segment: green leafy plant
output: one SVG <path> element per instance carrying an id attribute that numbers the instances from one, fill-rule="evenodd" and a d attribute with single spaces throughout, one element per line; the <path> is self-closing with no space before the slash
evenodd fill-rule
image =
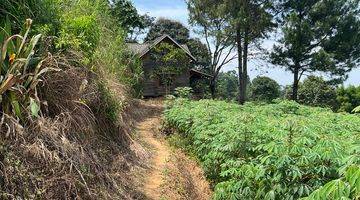
<path id="1" fill-rule="evenodd" d="M 177 87 L 179 88 L 175 88 L 175 95 L 180 98 L 187 98 L 187 99 L 191 98 L 193 91 L 191 87 Z"/>
<path id="2" fill-rule="evenodd" d="M 165 111 L 165 118 L 167 125 L 181 133 L 183 139 L 187 145 L 186 149 L 196 156 L 201 163 L 206 175 L 215 185 L 214 199 L 297 199 L 306 197 L 316 190 L 322 187 L 336 194 L 336 188 L 343 190 L 342 194 L 350 199 L 358 196 L 358 184 L 353 183 L 357 178 L 346 179 L 346 177 L 356 177 L 345 173 L 352 166 L 359 166 L 360 162 L 359 152 L 360 126 L 360 119 L 357 115 L 333 113 L 330 109 L 303 106 L 295 102 L 275 100 L 273 104 L 263 104 L 249 103 L 242 106 L 236 104 L 209 100 L 193 101 L 178 99 Z M 327 186 L 329 182 L 337 179 L 342 180 L 330 183 L 338 186 Z M 338 195 L 334 194 L 325 199 L 337 199 Z"/>
<path id="3" fill-rule="evenodd" d="M 312 193 L 308 197 L 301 199 L 304 200 L 312 200 L 335 199 L 359 199 L 360 197 L 360 166 L 355 166 L 355 165 L 349 167 L 341 178 L 331 181 L 323 186 Z"/>
<path id="4" fill-rule="evenodd" d="M 355 108 L 352 112 L 355 113 L 360 113 L 360 106 L 359 106 Z"/>
<path id="5" fill-rule="evenodd" d="M 7 38 L 1 41 L 2 47 L 0 55 L 0 95 L 1 111 L 12 116 L 15 116 L 23 120 L 27 113 L 29 113 L 33 116 L 38 117 L 40 110 L 40 101 L 37 95 L 37 85 L 41 80 L 41 76 L 48 71 L 53 69 L 42 65 L 45 60 L 35 55 L 35 48 L 41 37 L 40 34 L 29 39 L 29 33 L 32 23 L 32 19 L 27 19 L 25 25 L 24 33 L 9 36 L 11 32 L 9 24 L 0 32 L 1 38 Z"/>

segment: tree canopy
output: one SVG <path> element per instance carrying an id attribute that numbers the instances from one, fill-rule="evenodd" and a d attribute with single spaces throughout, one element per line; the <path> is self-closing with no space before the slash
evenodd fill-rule
<path id="1" fill-rule="evenodd" d="M 219 2 L 223 17 L 227 19 L 231 25 L 232 28 L 235 32 L 235 42 L 237 47 L 238 61 L 239 85 L 239 103 L 243 104 L 246 100 L 247 88 L 248 64 L 249 50 L 252 47 L 258 47 L 257 42 L 261 39 L 267 36 L 274 26 L 273 21 L 272 5 L 272 1 L 266 0 L 222 0 L 217 2 Z"/>
<path id="2" fill-rule="evenodd" d="M 143 34 L 145 29 L 151 26 L 154 20 L 154 18 L 147 15 L 148 14 L 142 15 L 140 15 L 137 10 L 134 6 L 131 1 L 127 0 L 112 0 L 110 4 L 110 6 L 111 14 L 115 17 L 119 24 L 128 34 L 128 40 L 134 41 L 136 40 L 138 35 Z"/>
<path id="3" fill-rule="evenodd" d="M 336 88 L 330 84 L 321 77 L 311 76 L 309 76 L 300 84 L 298 98 L 299 103 L 312 106 L 325 107 L 335 109 L 337 105 L 336 96 Z"/>
<path id="4" fill-rule="evenodd" d="M 255 78 L 252 82 L 251 91 L 251 98 L 252 100 L 269 102 L 275 99 L 280 97 L 280 93 L 281 93 L 280 89 L 280 85 L 274 80 L 268 77 L 260 76 Z"/>
<path id="5" fill-rule="evenodd" d="M 164 18 L 159 18 L 150 28 L 150 29 L 146 37 L 145 36 L 145 41 L 150 41 L 155 39 L 165 34 L 169 35 L 171 37 L 181 44 L 183 44 L 187 43 L 190 36 L 190 32 L 188 28 L 186 27 L 180 22 Z"/>
<path id="6" fill-rule="evenodd" d="M 227 64 L 236 58 L 236 56 L 232 54 L 235 48 L 234 39 L 232 34 L 232 30 L 229 23 L 223 15 L 219 11 L 219 4 L 212 0 L 190 0 L 187 2 L 190 15 L 190 24 L 194 27 L 194 31 L 202 38 L 206 41 L 206 46 L 211 57 L 207 73 L 211 74 L 213 77 L 209 83 L 211 93 L 213 98 L 215 98 L 216 90 L 216 84 L 217 78 L 222 68 Z"/>
<path id="7" fill-rule="evenodd" d="M 278 6 L 280 13 L 279 17 L 283 35 L 278 44 L 274 46 L 271 56 L 272 63 L 283 67 L 294 74 L 292 99 L 297 100 L 298 88 L 299 81 L 304 73 L 318 72 L 322 72 L 326 73 L 338 81 L 344 81 L 347 77 L 347 73 L 359 63 L 360 49 L 360 34 L 359 1 L 339 0 L 329 0 L 325 1 L 319 0 L 304 0 L 300 1 L 294 0 L 281 0 Z"/>

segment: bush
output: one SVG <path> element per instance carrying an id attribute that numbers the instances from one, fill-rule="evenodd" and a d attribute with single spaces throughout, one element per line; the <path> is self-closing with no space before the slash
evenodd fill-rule
<path id="1" fill-rule="evenodd" d="M 258 77 L 253 80 L 251 88 L 251 99 L 252 99 L 256 101 L 264 101 L 269 102 L 275 99 L 280 97 L 280 85 L 274 80 L 268 77 Z"/>
<path id="2" fill-rule="evenodd" d="M 233 71 L 223 72 L 222 72 L 218 75 L 216 91 L 217 95 L 217 97 L 221 99 L 232 100 L 236 100 L 238 96 L 238 76 L 236 71 L 234 69 Z"/>
<path id="3" fill-rule="evenodd" d="M 356 87 L 354 86 L 350 86 L 346 88 L 342 86 L 343 87 L 338 88 L 337 91 L 337 100 L 339 104 L 339 108 L 338 111 L 341 112 L 350 112 L 356 107 L 360 105 L 360 86 Z"/>
<path id="4" fill-rule="evenodd" d="M 71 49 L 80 51 L 84 53 L 88 59 L 91 59 L 94 52 L 99 42 L 100 36 L 101 26 L 99 26 L 99 21 L 98 21 L 100 13 L 104 10 L 102 0 L 97 0 L 93 1 L 87 0 L 76 1 L 64 0 L 60 5 L 62 11 L 61 20 L 61 28 L 59 37 L 57 41 L 57 47 L 60 49 Z"/>
<path id="5" fill-rule="evenodd" d="M 192 88 L 188 87 L 179 87 L 175 89 L 175 95 L 180 98 L 185 98 L 190 99 L 192 95 L 193 91 Z"/>
<path id="6" fill-rule="evenodd" d="M 327 107 L 336 110 L 337 103 L 336 98 L 336 88 L 333 86 L 329 84 L 321 77 L 309 76 L 308 78 L 304 80 L 302 84 L 300 85 L 298 93 L 298 102 L 305 105 L 323 107 Z"/>

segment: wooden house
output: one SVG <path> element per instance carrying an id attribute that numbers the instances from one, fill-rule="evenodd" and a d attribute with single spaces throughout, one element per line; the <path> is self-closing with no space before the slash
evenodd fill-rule
<path id="1" fill-rule="evenodd" d="M 192 69 L 191 65 L 195 65 L 196 61 L 194 57 L 191 53 L 188 47 L 184 44 L 180 44 L 168 35 L 164 35 L 154 40 L 143 44 L 133 43 L 128 43 L 127 45 L 130 51 L 140 57 L 142 61 L 144 73 L 143 90 L 143 97 L 155 97 L 162 96 L 166 94 L 166 90 L 165 86 L 161 82 L 161 81 L 151 76 L 151 72 L 156 64 L 156 61 L 152 60 L 150 54 L 150 50 L 161 44 L 165 42 L 183 50 L 188 57 L 190 65 L 184 72 L 176 77 L 174 82 L 169 90 L 172 91 L 178 87 L 190 87 L 192 81 L 204 78 L 209 78 L 210 76 L 197 70 Z"/>

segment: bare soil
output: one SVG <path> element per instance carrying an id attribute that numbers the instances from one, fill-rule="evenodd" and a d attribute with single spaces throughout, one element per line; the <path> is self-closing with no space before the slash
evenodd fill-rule
<path id="1" fill-rule="evenodd" d="M 139 190 L 142 190 L 147 199 L 158 200 L 205 200 L 211 198 L 211 191 L 208 183 L 205 178 L 201 169 L 196 162 L 189 158 L 184 153 L 179 150 L 175 150 L 170 147 L 160 132 L 162 121 L 163 102 L 160 100 L 150 100 L 143 103 L 144 110 L 147 115 L 145 119 L 139 122 L 137 126 L 138 136 L 144 145 L 150 151 L 151 157 L 149 161 L 149 169 L 141 172 L 140 177 L 142 177 L 142 183 Z"/>

